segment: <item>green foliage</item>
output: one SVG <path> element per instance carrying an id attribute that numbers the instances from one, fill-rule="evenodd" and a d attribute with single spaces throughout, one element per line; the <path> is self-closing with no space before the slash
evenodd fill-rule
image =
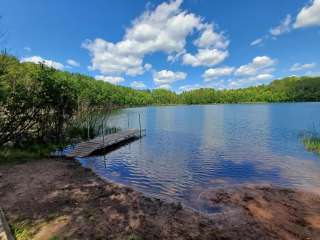
<path id="1" fill-rule="evenodd" d="M 320 101 L 320 77 L 291 77 L 273 81 L 272 84 L 233 90 L 198 89 L 177 94 L 171 91 L 163 89 L 145 90 L 136 90 L 126 87 L 113 85 L 84 75 L 71 73 L 64 71 L 60 71 L 43 66 L 31 63 L 21 63 L 15 58 L 11 56 L 0 55 L 0 102 L 9 96 L 13 86 L 15 85 L 20 94 L 24 93 L 29 94 L 28 96 L 38 94 L 38 98 L 33 101 L 41 100 L 41 104 L 46 104 L 58 111 L 78 110 L 89 106 L 94 107 L 109 104 L 121 107 L 126 106 L 130 106 L 174 104 L 201 104 L 224 103 L 261 102 L 313 101 Z"/>
<path id="2" fill-rule="evenodd" d="M 41 65 L 29 64 L 22 64 L 16 59 L 9 56 L 1 55 L 0 60 L 0 86 L 4 86 L 2 90 L 0 102 L 0 146 L 9 141 L 19 144 L 27 139 L 35 138 L 40 142 L 46 142 L 59 141 L 67 122 L 73 115 L 76 109 L 77 102 L 75 89 L 69 80 L 59 76 L 60 72 Z"/>
<path id="3" fill-rule="evenodd" d="M 59 240 L 59 237 L 55 236 L 51 237 L 50 236 L 49 240 Z"/>
<path id="4" fill-rule="evenodd" d="M 168 90 L 164 89 L 156 89 L 150 92 L 152 96 L 152 104 L 162 105 L 165 104 L 175 104 L 179 102 L 179 100 L 177 94 Z"/>
<path id="5" fill-rule="evenodd" d="M 1 147 L 0 150 L 0 165 L 16 164 L 20 163 L 24 163 L 30 161 L 41 159 L 49 156 L 49 153 L 56 149 L 58 147 L 57 145 L 39 144 L 32 144 L 32 145 L 21 147 Z"/>
<path id="6" fill-rule="evenodd" d="M 27 240 L 32 239 L 31 228 L 29 225 L 23 222 L 15 224 L 12 226 L 14 237 L 18 240 Z"/>
<path id="7" fill-rule="evenodd" d="M 127 240 L 142 240 L 142 238 L 137 236 L 133 234 L 129 236 L 128 236 Z"/>
<path id="8" fill-rule="evenodd" d="M 290 77 L 279 80 L 274 80 L 271 84 L 241 89 L 229 90 L 222 90 L 218 91 L 213 89 L 201 89 L 185 92 L 179 95 L 182 103 L 191 104 L 233 103 L 267 102 L 286 102 L 309 101 L 320 101 L 320 77 Z"/>

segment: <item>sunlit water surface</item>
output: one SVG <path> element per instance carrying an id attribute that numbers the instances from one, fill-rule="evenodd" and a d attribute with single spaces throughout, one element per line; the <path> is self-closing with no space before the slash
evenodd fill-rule
<path id="1" fill-rule="evenodd" d="M 222 105 L 180 106 L 135 108 L 122 110 L 117 116 L 110 120 L 110 125 L 124 128 L 128 128 L 128 115 L 130 128 L 139 128 L 137 113 L 141 113 L 141 119 L 142 127 L 147 129 L 147 136 L 102 156 L 97 156 L 79 159 L 84 166 L 92 169 L 101 176 L 112 181 L 130 186 L 146 194 L 172 201 L 179 201 L 190 207 L 201 210 L 204 208 L 199 196 L 201 192 L 216 188 L 225 187 L 241 184 L 270 184 L 314 190 L 320 188 L 320 158 L 316 155 L 305 150 L 299 136 L 304 131 L 313 129 L 314 125 L 320 125 L 320 103 L 296 103 L 292 104 L 256 104 Z"/>

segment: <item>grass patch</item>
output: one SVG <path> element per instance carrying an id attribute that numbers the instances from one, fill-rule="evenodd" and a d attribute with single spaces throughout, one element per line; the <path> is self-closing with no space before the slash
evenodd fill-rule
<path id="1" fill-rule="evenodd" d="M 10 226 L 15 239 L 18 240 L 27 240 L 34 239 L 34 238 L 36 235 L 41 229 L 41 228 L 45 227 L 49 220 L 45 220 L 47 221 L 41 221 L 33 224 L 28 221 L 26 221 L 16 222 L 11 225 Z M 48 240 L 57 240 L 62 239 L 56 235 L 52 235 L 51 237 L 48 237 Z"/>
<path id="2" fill-rule="evenodd" d="M 1 147 L 0 150 L 0 165 L 16 164 L 23 163 L 34 160 L 37 160 L 48 157 L 50 152 L 54 150 L 58 146 L 52 145 L 43 145 L 39 144 L 35 145 L 35 144 L 23 148 L 21 147 Z"/>
<path id="3" fill-rule="evenodd" d="M 59 237 L 55 236 L 51 237 L 50 236 L 49 240 L 59 240 Z"/>
<path id="4" fill-rule="evenodd" d="M 316 137 L 315 136 L 311 137 L 307 137 L 303 139 L 303 143 L 306 149 L 307 150 L 311 152 L 313 152 L 319 154 L 320 154 L 320 137 Z"/>
<path id="5" fill-rule="evenodd" d="M 31 228 L 28 224 L 24 223 L 18 223 L 11 226 L 11 227 L 13 231 L 14 237 L 18 240 L 28 240 L 32 239 L 33 235 L 31 232 Z"/>
<path id="6" fill-rule="evenodd" d="M 143 239 L 133 234 L 129 236 L 128 236 L 127 240 L 141 240 Z"/>

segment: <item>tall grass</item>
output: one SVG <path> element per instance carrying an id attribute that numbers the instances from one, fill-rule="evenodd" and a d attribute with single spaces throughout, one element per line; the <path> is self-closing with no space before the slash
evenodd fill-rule
<path id="1" fill-rule="evenodd" d="M 302 141 L 306 150 L 312 152 L 313 152 L 320 155 L 320 134 L 315 125 L 314 125 L 312 130 L 304 133 L 303 135 L 302 133 Z"/>
<path id="2" fill-rule="evenodd" d="M 320 154 L 320 137 L 312 137 L 310 138 L 305 138 L 303 139 L 303 143 L 306 149 L 307 150 L 311 152 L 313 152 L 319 154 Z"/>
<path id="3" fill-rule="evenodd" d="M 51 152 L 58 147 L 55 145 L 38 144 L 34 144 L 26 147 L 1 147 L 0 150 L 0 165 L 16 164 L 20 163 L 24 163 L 30 161 L 48 157 L 50 153 Z"/>

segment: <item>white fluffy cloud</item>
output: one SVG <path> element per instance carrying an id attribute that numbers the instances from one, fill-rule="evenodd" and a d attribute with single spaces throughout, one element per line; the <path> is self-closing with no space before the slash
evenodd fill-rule
<path id="1" fill-rule="evenodd" d="M 68 59 L 67 61 L 67 65 L 68 64 L 73 67 L 79 67 L 80 65 L 81 64 L 76 61 L 72 59 Z"/>
<path id="2" fill-rule="evenodd" d="M 199 84 L 191 84 L 189 85 L 184 85 L 179 87 L 179 92 L 182 92 L 189 91 L 202 88 L 203 87 Z"/>
<path id="3" fill-rule="evenodd" d="M 134 81 L 129 85 L 133 88 L 138 89 L 145 89 L 146 87 L 146 86 L 143 82 L 139 81 Z"/>
<path id="4" fill-rule="evenodd" d="M 226 59 L 229 55 L 228 51 L 223 51 L 216 49 L 199 49 L 196 55 L 193 55 L 189 53 L 186 53 L 183 57 L 183 63 L 186 65 L 190 65 L 194 67 L 201 66 L 212 66 L 220 63 Z"/>
<path id="5" fill-rule="evenodd" d="M 162 84 L 164 85 L 160 85 L 155 88 L 159 89 L 162 89 L 171 90 L 171 85 L 169 84 Z"/>
<path id="6" fill-rule="evenodd" d="M 259 38 L 253 41 L 250 45 L 253 46 L 261 44 L 263 40 L 267 39 L 271 36 L 274 39 L 278 36 L 285 33 L 289 32 L 294 29 L 315 26 L 320 26 L 320 0 L 310 0 L 310 3 L 303 7 L 298 14 L 295 20 L 293 20 L 291 15 L 289 14 L 281 21 L 279 25 L 275 27 L 270 29 L 268 34 L 261 38 Z"/>
<path id="7" fill-rule="evenodd" d="M 173 54 L 168 55 L 167 60 L 169 62 L 175 62 L 182 56 L 186 53 L 186 50 L 185 49 L 180 52 Z"/>
<path id="8" fill-rule="evenodd" d="M 200 49 L 196 55 L 187 54 L 184 58 L 186 63 L 195 66 L 205 65 L 209 66 L 220 63 L 229 53 L 221 51 L 229 45 L 228 40 L 220 33 L 215 32 L 213 24 L 204 23 L 201 17 L 181 9 L 182 0 L 173 0 L 175 1 L 165 2 L 150 10 L 146 10 L 144 13 L 133 21 L 131 26 L 127 29 L 125 34 L 121 41 L 113 43 L 100 38 L 85 41 L 82 46 L 88 50 L 92 58 L 90 69 L 99 71 L 103 74 L 125 74 L 133 76 L 143 74 L 147 68 L 143 64 L 144 56 L 156 52 L 164 52 L 168 55 L 168 61 L 176 61 L 180 56 L 185 54 L 186 37 L 196 31 L 200 34 L 199 38 L 195 40 L 194 44 Z"/>
<path id="9" fill-rule="evenodd" d="M 125 81 L 124 78 L 117 76 L 107 76 L 99 75 L 94 77 L 96 78 L 94 79 L 100 80 L 111 83 L 112 84 L 118 84 Z"/>
<path id="10" fill-rule="evenodd" d="M 201 32 L 200 37 L 193 42 L 198 49 L 196 54 L 185 53 L 182 58 L 184 65 L 190 65 L 194 67 L 201 66 L 213 66 L 218 64 L 225 60 L 229 55 L 228 51 L 226 49 L 229 44 L 229 40 L 221 33 L 214 31 L 214 26 L 211 24 L 200 24 L 199 28 Z"/>
<path id="11" fill-rule="evenodd" d="M 214 83 L 213 87 L 220 89 L 233 89 L 242 88 L 246 87 L 259 85 L 266 82 L 268 80 L 270 80 L 274 78 L 274 77 L 272 74 L 268 73 L 263 73 L 253 76 L 244 77 L 238 78 L 231 78 L 225 81 L 222 80 Z"/>
<path id="12" fill-rule="evenodd" d="M 240 66 L 235 72 L 236 75 L 241 75 L 239 76 L 248 75 L 256 75 L 259 71 L 268 72 L 269 72 L 273 69 L 267 68 L 270 67 L 276 63 L 276 61 L 267 56 L 258 56 L 254 58 L 251 63 L 244 65 Z"/>
<path id="13" fill-rule="evenodd" d="M 250 43 L 250 46 L 255 46 L 259 45 L 263 42 L 263 38 L 259 38 Z"/>
<path id="14" fill-rule="evenodd" d="M 267 56 L 257 56 L 249 63 L 241 66 L 237 68 L 227 67 L 223 68 L 209 69 L 202 75 L 206 83 L 213 79 L 218 80 L 210 82 L 211 87 L 219 89 L 229 89 L 246 87 L 263 83 L 274 78 L 273 74 L 271 73 L 275 71 L 274 66 L 277 61 Z M 227 78 L 225 77 L 230 76 Z M 220 77 L 220 79 L 217 78 Z"/>
<path id="15" fill-rule="evenodd" d="M 177 0 L 167 3 L 165 2 L 159 5 L 153 10 L 146 10 L 141 16 L 134 20 L 131 27 L 127 29 L 125 35 L 121 41 L 114 43 L 106 41 L 102 39 L 96 39 L 92 41 L 88 40 L 81 45 L 85 48 L 88 49 L 92 57 L 92 61 L 91 70 L 98 70 L 104 74 L 117 73 L 125 73 L 134 76 L 143 73 L 145 69 L 143 65 L 143 59 L 146 54 L 161 51 L 169 54 L 176 53 L 183 51 L 186 43 L 186 37 L 201 23 L 201 19 L 193 14 L 181 10 L 180 7 L 182 0 Z"/>
<path id="16" fill-rule="evenodd" d="M 275 40 L 276 38 L 277 37 L 283 34 L 291 31 L 293 27 L 292 24 L 293 26 L 292 18 L 290 14 L 288 14 L 280 23 L 279 25 L 275 27 L 270 29 L 268 34 L 265 35 L 255 40 L 250 43 L 250 46 L 261 46 L 263 42 L 271 38 Z"/>
<path id="17" fill-rule="evenodd" d="M 128 46 L 118 46 L 126 44 L 128 45 L 133 43 L 127 42 L 120 42 L 120 44 L 115 44 L 106 41 L 102 39 L 96 39 L 93 41 L 86 41 L 82 46 L 89 50 L 92 58 L 92 65 L 90 66 L 90 70 L 97 70 L 104 74 L 115 74 L 124 73 L 134 76 L 143 73 L 143 69 L 142 64 L 143 63 L 142 58 L 138 55 L 128 53 Z"/>
<path id="18" fill-rule="evenodd" d="M 252 64 L 257 67 L 268 67 L 275 64 L 275 60 L 274 60 L 267 56 L 258 56 L 253 59 Z"/>
<path id="19" fill-rule="evenodd" d="M 199 28 L 202 29 L 203 29 L 201 34 L 199 38 L 194 41 L 195 46 L 199 47 L 200 48 L 210 48 L 225 49 L 227 48 L 229 44 L 229 40 L 227 40 L 225 36 L 221 33 L 215 32 L 214 29 L 214 25 L 212 24 L 205 24 Z"/>
<path id="20" fill-rule="evenodd" d="M 209 81 L 210 81 L 219 77 L 227 76 L 232 74 L 234 72 L 234 68 L 232 67 L 222 67 L 220 68 L 211 68 L 206 70 L 202 76 L 206 82 Z"/>
<path id="21" fill-rule="evenodd" d="M 264 80 L 268 80 L 274 78 L 274 76 L 272 74 L 268 73 L 260 73 L 262 74 L 258 74 L 254 79 L 255 80 L 261 81 Z"/>
<path id="22" fill-rule="evenodd" d="M 257 70 L 257 69 L 254 65 L 250 64 L 246 64 L 248 65 L 243 65 L 239 67 L 236 71 L 236 75 L 252 75 L 256 74 Z"/>
<path id="23" fill-rule="evenodd" d="M 296 28 L 300 28 L 314 26 L 320 26 L 320 0 L 314 0 L 310 2 L 310 4 L 302 8 L 300 12 L 298 13 L 294 26 Z"/>
<path id="24" fill-rule="evenodd" d="M 309 63 L 305 64 L 295 63 L 290 69 L 290 71 L 300 71 L 310 69 L 315 67 L 316 65 L 316 63 Z"/>
<path id="25" fill-rule="evenodd" d="M 153 77 L 154 83 L 159 86 L 169 85 L 176 81 L 183 80 L 187 77 L 187 74 L 183 72 L 175 72 L 168 70 L 162 70 L 158 72 L 154 72 Z"/>
<path id="26" fill-rule="evenodd" d="M 254 85 L 259 84 L 264 81 L 269 80 L 275 77 L 272 74 L 268 73 L 261 73 L 254 76 L 242 78 L 238 79 L 237 84 L 238 82 L 239 86 L 244 87 L 252 84 Z M 232 81 L 235 82 L 237 81 Z M 235 84 L 234 82 L 233 84 Z"/>
<path id="27" fill-rule="evenodd" d="M 276 36 L 275 37 L 287 32 L 290 32 L 292 28 L 292 19 L 291 15 L 288 14 L 284 20 L 277 26 L 273 28 L 269 31 L 272 36 Z"/>
<path id="28" fill-rule="evenodd" d="M 144 66 L 144 68 L 147 72 L 148 71 L 152 69 L 152 65 L 148 63 L 147 62 Z"/>
<path id="29" fill-rule="evenodd" d="M 25 57 L 20 60 L 22 62 L 32 62 L 38 64 L 42 63 L 43 64 L 49 67 L 50 67 L 61 70 L 64 68 L 64 65 L 58 62 L 57 62 L 50 60 L 45 59 L 39 56 L 33 56 L 29 57 Z"/>

